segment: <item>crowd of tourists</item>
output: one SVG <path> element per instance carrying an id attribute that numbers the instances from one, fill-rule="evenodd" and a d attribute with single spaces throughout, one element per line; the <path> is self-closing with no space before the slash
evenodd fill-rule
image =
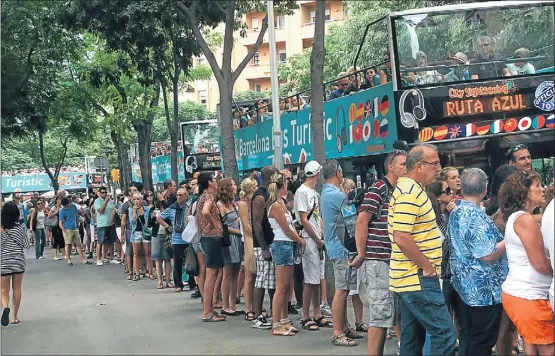
<path id="1" fill-rule="evenodd" d="M 545 190 L 537 173 L 532 170 L 530 153 L 525 145 L 516 145 L 507 152 L 508 163 L 495 170 L 490 185 L 487 175 L 479 168 L 467 168 L 460 177 L 456 167 L 442 167 L 435 146 L 421 143 L 408 151 L 394 150 L 384 159 L 385 176 L 358 192 L 353 181 L 344 177 L 339 161 L 307 162 L 301 176 L 295 179 L 289 171 L 270 166 L 236 184 L 234 180 L 203 173 L 178 185 L 169 179 L 160 193 L 144 191 L 141 183 L 134 183 L 113 200 L 104 186 L 84 200 L 59 193 L 52 208 L 45 208 L 42 198 L 37 199 L 25 225 L 16 202 L 6 203 L 2 209 L 2 326 L 10 323 L 10 284 L 13 288 L 11 324 L 17 322 L 25 262 L 24 249 L 30 247 L 26 230 L 33 233 L 37 259 L 42 258 L 49 225 L 55 259 L 59 259 L 58 249 L 65 245 L 64 258 L 71 267 L 73 246 L 82 264 L 90 264 L 95 251 L 97 267 L 107 263 L 122 264 L 128 280 L 155 279 L 157 288 L 182 292 L 187 286 L 200 301 L 199 316 L 201 322 L 225 322 L 228 318 L 241 317 L 251 321 L 253 329 L 269 329 L 274 336 L 295 336 L 302 329 L 311 333 L 328 329 L 332 345 L 352 347 L 367 333 L 369 355 L 382 355 L 389 328 L 398 340 L 399 354 L 418 354 L 449 355 L 482 355 L 491 354 L 494 347 L 500 356 L 518 352 L 518 340 L 522 338 L 526 355 L 554 355 L 555 333 L 553 306 L 553 183 Z M 325 260 L 332 261 L 334 286 L 326 286 Z M 347 319 L 348 295 L 354 308 L 354 324 Z M 270 300 L 270 309 L 263 308 L 266 291 Z M 300 313 L 300 326 L 289 317 Z M 324 182 L 320 195 L 316 189 L 321 177 Z M 333 297 L 328 301 L 326 289 L 334 289 Z"/>

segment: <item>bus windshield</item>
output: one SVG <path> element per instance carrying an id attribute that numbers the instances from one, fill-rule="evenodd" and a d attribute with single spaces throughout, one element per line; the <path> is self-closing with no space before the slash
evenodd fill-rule
<path id="1" fill-rule="evenodd" d="M 554 62 L 553 52 L 554 40 L 554 23 L 553 6 L 537 6 L 467 10 L 457 12 L 407 15 L 394 18 L 393 23 L 396 38 L 397 74 L 401 87 L 408 87 L 443 83 L 467 81 L 475 79 L 497 79 L 505 76 L 530 75 L 539 71 L 552 69 Z"/>
<path id="2" fill-rule="evenodd" d="M 190 154 L 215 153 L 219 153 L 219 140 L 220 134 L 217 120 L 201 120 L 199 121 L 189 121 L 181 123 L 182 134 L 182 138 Z"/>

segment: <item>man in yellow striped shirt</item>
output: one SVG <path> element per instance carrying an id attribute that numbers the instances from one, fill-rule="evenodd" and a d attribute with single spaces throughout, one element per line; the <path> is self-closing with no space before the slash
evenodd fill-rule
<path id="1" fill-rule="evenodd" d="M 390 202 L 388 220 L 389 236 L 392 242 L 392 253 L 390 263 L 390 290 L 398 294 L 401 314 L 401 340 L 400 355 L 421 354 L 425 341 L 426 331 L 430 336 L 430 355 L 454 355 L 456 337 L 453 323 L 449 314 L 439 282 L 442 257 L 442 245 L 434 211 L 425 190 L 425 186 L 434 182 L 441 171 L 441 166 L 436 147 L 428 144 L 419 144 L 411 149 L 406 159 L 407 175 L 399 179 Z"/>

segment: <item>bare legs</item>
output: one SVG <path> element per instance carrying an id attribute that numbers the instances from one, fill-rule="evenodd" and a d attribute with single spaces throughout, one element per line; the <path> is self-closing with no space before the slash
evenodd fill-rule
<path id="1" fill-rule="evenodd" d="M 237 284 L 237 289 L 236 298 L 238 301 L 241 297 L 241 291 L 242 291 L 244 287 L 245 275 L 245 270 L 244 265 L 240 265 L 239 274 L 238 273 Z"/>
<path id="2" fill-rule="evenodd" d="M 237 278 L 239 273 L 240 265 L 238 262 L 233 264 L 226 264 L 223 269 L 222 289 L 223 309 L 227 312 L 234 312 L 236 308 L 237 283 Z"/>
<path id="3" fill-rule="evenodd" d="M 206 277 L 204 285 L 204 290 L 203 295 L 205 296 L 203 299 L 203 309 L 202 318 L 204 319 L 212 317 L 213 320 L 221 320 L 222 318 L 214 314 L 213 301 L 211 297 L 214 293 L 216 280 L 218 276 L 220 269 L 212 268 L 206 268 Z"/>
<path id="4" fill-rule="evenodd" d="M 215 282 L 213 293 L 213 304 L 218 304 L 218 296 L 221 290 L 222 283 L 223 277 L 223 269 L 219 267 L 218 272 Z"/>
<path id="5" fill-rule="evenodd" d="M 12 304 L 12 318 L 11 323 L 18 323 L 18 314 L 21 302 L 22 294 L 22 282 L 24 273 L 17 273 L 10 275 L 1 277 L 1 293 L 2 309 L 3 309 L 9 306 L 10 296 L 10 281 L 11 283 L 12 293 L 13 297 Z"/>
<path id="6" fill-rule="evenodd" d="M 292 279 L 294 267 L 292 266 L 276 266 L 276 288 L 272 303 L 272 310 L 273 328 L 272 333 L 275 335 L 283 335 L 289 330 L 289 326 L 284 325 L 288 319 L 288 298 L 290 290 L 290 282 Z"/>
<path id="7" fill-rule="evenodd" d="M 249 312 L 253 310 L 253 293 L 254 283 L 256 275 L 249 272 L 247 268 L 245 270 L 244 294 L 245 312 Z"/>
<path id="8" fill-rule="evenodd" d="M 148 278 L 153 279 L 153 262 L 151 258 L 151 245 L 152 244 L 143 242 L 142 244 L 144 251 L 146 264 L 147 266 L 147 270 L 150 277 Z M 113 244 L 112 247 L 113 249 Z"/>
<path id="9" fill-rule="evenodd" d="M 199 271 L 199 275 L 197 279 L 197 284 L 202 297 L 204 297 L 204 291 L 206 276 L 207 271 L 206 268 L 205 260 L 205 256 L 203 252 L 200 252 L 196 253 L 198 264 Z"/>
<path id="10" fill-rule="evenodd" d="M 133 243 L 133 266 L 135 271 L 135 275 L 138 276 L 140 275 L 139 271 L 140 265 L 140 259 L 141 247 L 142 243 L 138 242 L 140 243 Z M 131 272 L 131 267 L 130 270 Z"/>

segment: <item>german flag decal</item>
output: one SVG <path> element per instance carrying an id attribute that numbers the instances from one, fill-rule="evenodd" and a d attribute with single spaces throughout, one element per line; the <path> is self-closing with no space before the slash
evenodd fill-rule
<path id="1" fill-rule="evenodd" d="M 448 133 L 448 129 L 447 126 L 441 126 L 437 128 L 436 127 L 434 134 L 434 139 L 438 141 L 442 140 L 446 137 Z"/>
<path id="2" fill-rule="evenodd" d="M 479 135 L 485 135 L 485 134 L 489 133 L 490 127 L 490 125 L 488 124 L 484 125 L 482 125 L 477 127 L 476 132 Z"/>
<path id="3" fill-rule="evenodd" d="M 380 112 L 382 116 L 386 116 L 389 110 L 389 99 L 387 95 L 384 95 L 380 104 Z"/>
<path id="4" fill-rule="evenodd" d="M 420 131 L 419 136 L 418 138 L 420 142 L 425 142 L 429 141 L 432 137 L 434 132 L 433 128 L 429 127 L 425 127 L 427 128 L 424 128 Z"/>

